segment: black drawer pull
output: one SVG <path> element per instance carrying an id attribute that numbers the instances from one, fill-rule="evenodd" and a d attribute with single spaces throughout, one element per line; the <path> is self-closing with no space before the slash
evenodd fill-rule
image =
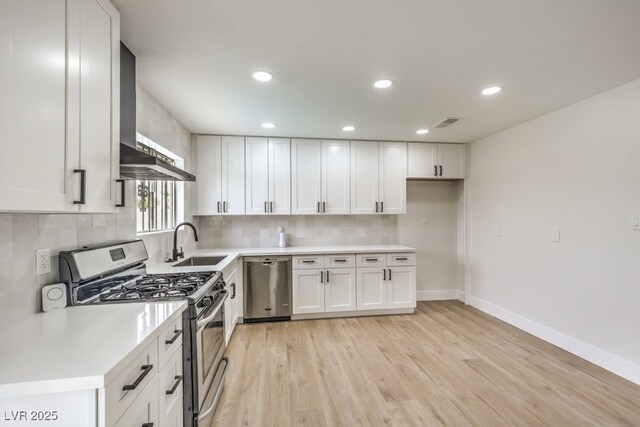
<path id="1" fill-rule="evenodd" d="M 141 374 L 133 383 L 133 384 L 124 385 L 123 387 L 123 391 L 130 391 L 136 389 L 137 387 L 143 380 L 151 371 L 153 367 L 153 365 L 142 365 L 141 368 L 143 372 Z"/>
<path id="2" fill-rule="evenodd" d="M 312 264 L 316 262 L 315 260 L 302 260 L 303 263 L 308 264 Z"/>
<path id="3" fill-rule="evenodd" d="M 172 389 L 166 390 L 166 394 L 169 395 L 173 394 L 176 390 L 179 385 L 182 381 L 183 380 L 183 376 L 182 375 L 178 375 L 174 377 L 176 381 L 175 382 L 171 388 Z"/>
<path id="4" fill-rule="evenodd" d="M 378 260 L 378 258 L 366 258 L 365 261 L 368 262 L 377 262 Z"/>
<path id="5" fill-rule="evenodd" d="M 84 169 L 75 169 L 74 168 L 73 173 L 79 173 L 81 181 L 80 182 L 80 200 L 77 200 L 72 203 L 77 204 L 86 204 L 86 170 Z"/>
<path id="6" fill-rule="evenodd" d="M 154 423 L 152 422 L 148 423 L 141 424 L 143 425 L 140 427 L 153 427 Z"/>
<path id="7" fill-rule="evenodd" d="M 173 344 L 178 338 L 182 333 L 182 330 L 174 330 L 175 335 L 169 340 L 165 340 L 165 344 L 168 345 Z"/>
<path id="8" fill-rule="evenodd" d="M 116 182 L 121 184 L 121 199 L 120 203 L 118 203 L 117 202 L 116 207 L 125 207 L 125 190 L 126 186 L 125 181 L 124 179 L 117 179 Z"/>
<path id="9" fill-rule="evenodd" d="M 232 283 L 231 285 L 232 289 L 232 294 L 230 298 L 233 299 L 235 299 L 236 295 L 236 283 Z"/>
<path id="10" fill-rule="evenodd" d="M 342 263 L 347 262 L 347 259 L 335 259 L 334 262 L 338 263 Z"/>
<path id="11" fill-rule="evenodd" d="M 406 257 L 396 257 L 396 260 L 399 261 L 406 261 L 409 259 Z"/>

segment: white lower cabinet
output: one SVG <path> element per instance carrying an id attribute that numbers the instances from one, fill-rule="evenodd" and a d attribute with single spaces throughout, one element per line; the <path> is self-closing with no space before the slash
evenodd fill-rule
<path id="1" fill-rule="evenodd" d="M 224 315 L 225 317 L 225 336 L 226 344 L 229 343 L 238 319 L 238 295 L 237 293 L 241 286 L 239 282 L 240 277 L 238 273 L 239 268 L 234 264 L 228 267 L 223 270 L 223 277 L 227 286 L 226 288 L 229 293 L 224 307 L 225 311 Z"/>
<path id="2" fill-rule="evenodd" d="M 416 306 L 416 280 L 415 253 L 405 254 L 380 254 L 358 255 L 357 282 L 357 310 L 368 310 L 389 309 L 412 308 Z"/>
<path id="3" fill-rule="evenodd" d="M 99 407 L 104 403 L 104 408 L 98 412 L 104 415 L 98 425 L 123 427 L 152 425 L 162 427 L 166 426 L 179 427 L 183 425 L 183 390 L 184 384 L 183 369 L 182 324 L 180 316 L 164 328 L 156 339 L 141 350 L 130 360 L 98 395 L 104 397 L 99 400 Z"/>
<path id="4" fill-rule="evenodd" d="M 380 253 L 376 254 L 321 255 L 293 256 L 292 285 L 293 314 L 309 314 L 374 310 L 389 310 L 416 307 L 416 280 L 415 253 Z"/>

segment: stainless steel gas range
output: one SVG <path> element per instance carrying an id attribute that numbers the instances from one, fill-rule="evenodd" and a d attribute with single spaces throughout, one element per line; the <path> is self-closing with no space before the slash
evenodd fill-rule
<path id="1" fill-rule="evenodd" d="M 211 425 L 214 412 L 223 389 L 229 360 L 225 357 L 224 320 L 224 303 L 228 295 L 221 272 L 209 271 L 163 274 L 147 274 L 145 261 L 149 258 L 143 240 L 135 240 L 59 253 L 60 280 L 68 286 L 69 305 L 82 305 L 143 302 L 185 299 L 189 304 L 183 315 L 184 425 L 206 427 Z"/>

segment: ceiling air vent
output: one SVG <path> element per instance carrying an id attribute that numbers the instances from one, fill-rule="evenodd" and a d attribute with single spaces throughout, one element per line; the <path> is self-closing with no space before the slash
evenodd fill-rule
<path id="1" fill-rule="evenodd" d="M 449 118 L 446 118 L 442 121 L 433 127 L 438 128 L 446 128 L 456 123 L 462 119 L 460 118 L 453 118 L 447 117 Z"/>

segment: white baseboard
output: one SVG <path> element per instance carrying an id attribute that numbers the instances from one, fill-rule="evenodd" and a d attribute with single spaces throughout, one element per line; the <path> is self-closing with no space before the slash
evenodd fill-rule
<path id="1" fill-rule="evenodd" d="M 619 357 L 601 349 L 526 318 L 471 295 L 468 301 L 470 305 L 480 310 L 554 345 L 582 358 L 619 376 L 640 385 L 640 365 Z"/>
<path id="2" fill-rule="evenodd" d="M 450 300 L 456 300 L 465 301 L 465 294 L 463 291 L 455 290 L 433 290 L 431 291 L 416 291 L 416 297 L 417 301 L 427 301 Z"/>

